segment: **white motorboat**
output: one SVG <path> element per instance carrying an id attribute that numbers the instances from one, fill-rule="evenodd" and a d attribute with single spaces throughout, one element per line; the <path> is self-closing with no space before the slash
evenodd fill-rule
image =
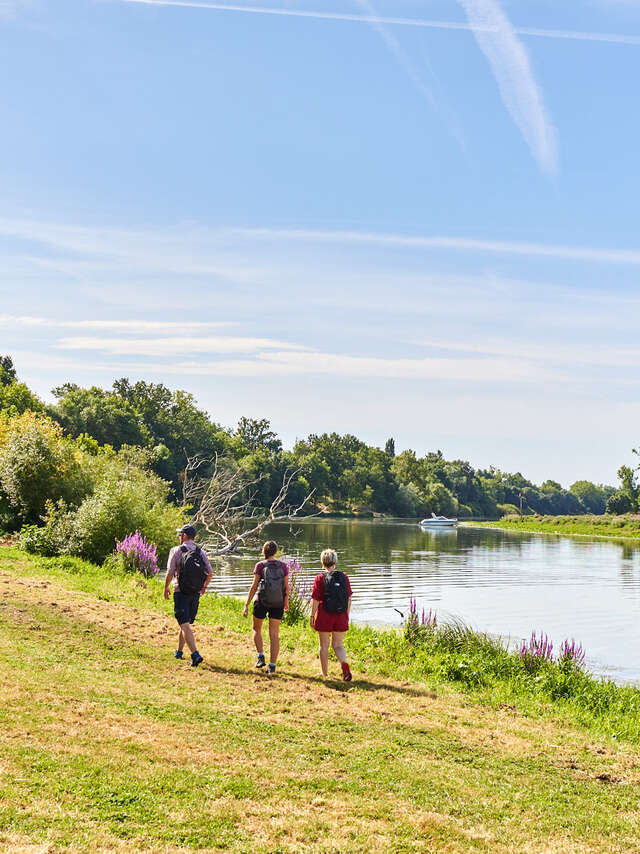
<path id="1" fill-rule="evenodd" d="M 453 527 L 457 525 L 457 519 L 451 519 L 444 516 L 433 513 L 432 514 L 431 518 L 427 518 L 420 521 L 420 526 L 426 528 Z"/>

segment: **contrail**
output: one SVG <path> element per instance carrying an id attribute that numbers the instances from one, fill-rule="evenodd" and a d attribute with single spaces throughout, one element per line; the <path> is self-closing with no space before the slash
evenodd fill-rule
<path id="1" fill-rule="evenodd" d="M 379 18 L 369 0 L 355 0 L 356 4 L 363 10 L 364 16 L 370 24 L 371 28 L 379 35 L 390 53 L 417 89 L 435 110 L 441 114 L 443 120 L 458 143 L 463 154 L 466 154 L 467 148 L 466 143 L 460 131 L 458 121 L 449 108 L 442 105 L 432 90 L 426 85 L 421 74 L 411 61 L 394 35 L 381 23 L 377 19 Z M 437 79 L 430 62 L 426 59 L 426 65 L 432 79 L 437 83 Z"/>
<path id="2" fill-rule="evenodd" d="M 116 2 L 135 3 L 153 6 L 184 7 L 218 11 L 240 12 L 257 14 L 362 23 L 423 28 L 470 31 L 475 30 L 467 23 L 413 18 L 382 16 L 373 16 L 357 14 L 251 6 L 246 6 L 223 3 L 206 3 L 195 0 L 116 0 Z M 640 46 L 640 36 L 611 33 L 519 27 L 513 27 L 515 34 L 535 37 Z M 475 28 L 476 32 L 497 32 L 497 28 L 489 26 Z"/>
<path id="3" fill-rule="evenodd" d="M 368 0 L 355 0 L 356 4 L 362 8 L 365 13 L 362 17 L 370 24 L 373 30 L 379 34 L 389 51 L 409 78 L 434 108 L 437 107 L 437 101 L 430 89 L 426 86 L 417 70 L 411 62 L 395 37 L 387 31 Z"/>
<path id="4" fill-rule="evenodd" d="M 478 45 L 487 58 L 497 82 L 503 102 L 542 169 L 553 174 L 557 169 L 557 147 L 554 129 L 546 114 L 542 93 L 535 79 L 528 54 L 507 17 L 496 0 L 459 0 L 466 13 Z"/>

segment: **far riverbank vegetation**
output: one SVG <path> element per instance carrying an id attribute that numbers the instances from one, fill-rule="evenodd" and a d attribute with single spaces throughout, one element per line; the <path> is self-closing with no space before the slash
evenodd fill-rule
<path id="1" fill-rule="evenodd" d="M 640 539 L 640 514 L 631 514 L 614 516 L 610 515 L 560 516 L 544 516 L 533 514 L 524 516 L 510 515 L 496 521 L 484 521 L 478 524 L 484 527 L 491 527 L 522 532 L 593 536 L 628 538 Z"/>
<path id="2" fill-rule="evenodd" d="M 638 512 L 639 492 L 636 468 L 621 466 L 619 488 L 580 480 L 567 489 L 551 479 L 537 486 L 519 473 L 505 473 L 496 468 L 475 469 L 465 460 L 447 460 L 439 450 L 420 457 L 411 449 L 396 453 L 393 437 L 381 448 L 371 446 L 352 435 L 312 434 L 286 450 L 267 419 L 240 418 L 235 428 L 223 427 L 197 406 L 192 395 L 156 384 L 119 378 L 109 390 L 66 383 L 54 389 L 55 404 L 45 405 L 17 376 L 11 357 L 0 357 L 0 532 L 22 531 L 23 543 L 32 551 L 47 555 L 70 553 L 99 563 L 111 553 L 116 542 L 137 530 L 157 547 L 160 560 L 165 559 L 175 528 L 187 518 L 196 517 L 205 498 L 211 503 L 221 493 L 251 517 L 262 511 L 265 520 L 296 507 L 310 513 L 420 518 L 434 513 L 466 519 L 496 520 L 515 513 L 580 517 L 612 515 Z M 219 519 L 221 497 L 208 519 L 198 517 L 210 534 Z M 220 552 L 235 549 L 234 541 L 216 540 Z"/>

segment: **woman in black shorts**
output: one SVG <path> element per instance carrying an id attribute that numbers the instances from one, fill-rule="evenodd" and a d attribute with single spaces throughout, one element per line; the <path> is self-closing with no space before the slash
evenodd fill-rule
<path id="1" fill-rule="evenodd" d="M 257 652 L 256 668 L 262 668 L 266 665 L 262 634 L 262 627 L 265 617 L 269 617 L 270 660 L 267 671 L 270 675 L 275 673 L 279 647 L 279 630 L 284 611 L 289 610 L 289 582 L 287 565 L 274 557 L 279 548 L 274 541 L 267 541 L 262 550 L 264 559 L 255 564 L 254 577 L 242 615 L 247 618 L 249 607 L 257 590 L 259 595 L 253 605 L 253 638 Z"/>

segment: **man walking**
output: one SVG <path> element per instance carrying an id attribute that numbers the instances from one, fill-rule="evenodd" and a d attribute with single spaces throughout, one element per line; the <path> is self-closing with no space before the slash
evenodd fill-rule
<path id="1" fill-rule="evenodd" d="M 197 531 L 193 525 L 186 525 L 176 531 L 180 539 L 180 545 L 171 549 L 168 559 L 164 590 L 164 598 L 169 599 L 171 581 L 173 580 L 174 614 L 180 628 L 178 647 L 174 654 L 175 658 L 182 659 L 185 642 L 191 652 L 191 666 L 196 667 L 204 660 L 197 649 L 192 626 L 195 621 L 199 605 L 200 596 L 204 594 L 213 574 L 211 564 L 204 550 L 193 542 Z"/>

